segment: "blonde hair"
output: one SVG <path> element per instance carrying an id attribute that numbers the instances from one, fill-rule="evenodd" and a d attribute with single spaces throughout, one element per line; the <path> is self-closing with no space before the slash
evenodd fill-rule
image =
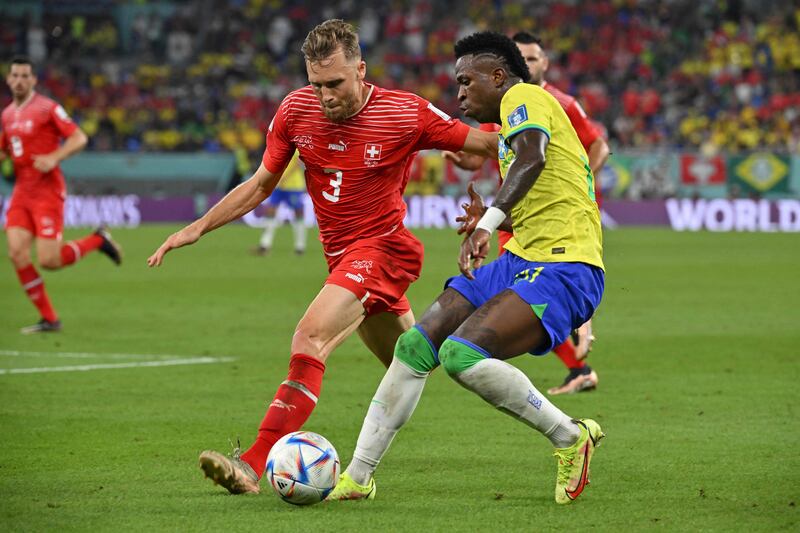
<path id="1" fill-rule="evenodd" d="M 340 19 L 330 19 L 320 24 L 309 32 L 301 48 L 306 60 L 310 62 L 319 62 L 333 55 L 340 47 L 348 61 L 361 58 L 358 35 L 352 25 Z"/>

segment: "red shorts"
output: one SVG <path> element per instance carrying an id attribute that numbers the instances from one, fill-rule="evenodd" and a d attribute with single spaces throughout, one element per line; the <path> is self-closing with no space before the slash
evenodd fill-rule
<path id="1" fill-rule="evenodd" d="M 13 194 L 6 216 L 5 228 L 18 227 L 26 229 L 37 237 L 45 239 L 61 239 L 63 230 L 64 200 L 57 196 L 45 199 L 40 198 L 32 199 L 26 199 L 23 195 Z"/>
<path id="2" fill-rule="evenodd" d="M 341 255 L 327 258 L 329 265 L 329 275 L 325 283 L 339 286 L 348 290 L 361 300 L 368 316 L 384 312 L 388 312 L 400 316 L 408 312 L 411 308 L 405 293 L 411 283 L 418 279 L 421 272 L 424 253 L 423 244 L 404 227 L 388 235 L 360 240 L 348 247 Z"/>
<path id="3" fill-rule="evenodd" d="M 513 237 L 513 233 L 500 230 L 497 231 L 498 239 L 498 256 L 505 253 L 504 245 Z"/>

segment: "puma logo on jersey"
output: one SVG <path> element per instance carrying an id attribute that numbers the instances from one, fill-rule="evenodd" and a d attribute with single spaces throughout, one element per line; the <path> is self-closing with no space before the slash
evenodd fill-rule
<path id="1" fill-rule="evenodd" d="M 345 274 L 345 277 L 350 279 L 358 283 L 362 283 L 364 282 L 364 278 L 361 274 L 357 274 L 349 273 L 349 272 Z"/>
<path id="2" fill-rule="evenodd" d="M 328 149 L 336 151 L 343 152 L 347 150 L 347 143 L 340 139 L 338 143 L 331 143 L 328 145 Z"/>

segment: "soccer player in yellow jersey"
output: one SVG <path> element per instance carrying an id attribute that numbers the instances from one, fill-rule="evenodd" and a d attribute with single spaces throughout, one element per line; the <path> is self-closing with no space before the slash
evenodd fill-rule
<path id="1" fill-rule="evenodd" d="M 530 73 L 515 43 L 499 33 L 481 31 L 456 43 L 458 98 L 464 113 L 480 122 L 501 124 L 498 153 L 503 182 L 494 202 L 462 244 L 459 265 L 462 275 L 448 280 L 444 291 L 414 327 L 398 337 L 393 360 L 369 407 L 352 460 L 329 499 L 369 499 L 375 496 L 373 473 L 396 432 L 411 416 L 430 372 L 439 364 L 455 381 L 497 408 L 542 433 L 552 444 L 558 462 L 555 501 L 562 504 L 573 502 L 587 486 L 591 456 L 604 435 L 597 421 L 571 418 L 550 402 L 521 371 L 504 360 L 526 353 L 545 354 L 591 317 L 600 302 L 604 286 L 600 216 L 594 197 L 593 178 L 586 153 L 559 102 L 544 89 L 527 83 Z M 505 246 L 507 252 L 491 263 L 480 266 L 488 252 L 491 233 L 502 226 L 515 235 Z"/>
<path id="2" fill-rule="evenodd" d="M 299 160 L 299 156 L 296 151 L 272 194 L 265 203 L 265 215 L 264 229 L 258 245 L 252 252 L 257 255 L 267 255 L 271 250 L 275 233 L 280 224 L 277 217 L 279 207 L 283 204 L 292 209 L 294 217 L 291 223 L 294 235 L 294 249 L 296 254 L 301 255 L 306 251 L 306 231 L 303 206 L 305 189 L 305 183 L 304 168 Z"/>

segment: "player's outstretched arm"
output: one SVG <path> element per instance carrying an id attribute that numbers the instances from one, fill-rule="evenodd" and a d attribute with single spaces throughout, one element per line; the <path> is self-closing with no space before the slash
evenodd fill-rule
<path id="1" fill-rule="evenodd" d="M 283 173 L 275 174 L 268 171 L 262 164 L 252 177 L 238 186 L 230 192 L 207 212 L 204 216 L 168 237 L 160 247 L 148 258 L 147 263 L 150 267 L 161 265 L 165 254 L 171 250 L 192 244 L 198 240 L 201 236 L 244 215 L 262 203 L 273 191 Z"/>
<path id="2" fill-rule="evenodd" d="M 597 176 L 600 171 L 605 164 L 610 154 L 610 149 L 606 141 L 602 137 L 598 137 L 590 146 L 588 151 L 589 163 L 593 175 Z"/>
<path id="3" fill-rule="evenodd" d="M 527 129 L 510 138 L 511 148 L 517 156 L 509 168 L 493 203 L 493 207 L 498 208 L 508 215 L 512 209 L 527 193 L 534 185 L 545 166 L 546 160 L 545 153 L 549 140 L 546 134 L 539 130 L 533 129 Z"/>
<path id="4" fill-rule="evenodd" d="M 471 154 L 481 156 L 485 159 L 490 158 L 497 158 L 498 152 L 498 137 L 496 133 L 488 132 L 471 127 L 467 136 L 462 150 Z"/>
<path id="5" fill-rule="evenodd" d="M 33 165 L 36 170 L 45 173 L 49 172 L 65 159 L 81 151 L 88 144 L 88 137 L 80 128 L 76 128 L 74 132 L 67 137 L 63 144 L 56 150 L 48 154 L 41 154 L 32 156 L 34 161 Z"/>
<path id="6" fill-rule="evenodd" d="M 472 270 L 479 267 L 488 254 L 490 235 L 508 221 L 508 215 L 512 209 L 527 193 L 534 185 L 546 163 L 545 152 L 549 141 L 547 135 L 539 130 L 529 129 L 521 132 L 511 138 L 510 145 L 517 157 L 510 166 L 492 207 L 488 208 L 476 225 L 473 233 L 462 242 L 458 263 L 460 271 L 469 279 L 473 279 Z"/>
<path id="7" fill-rule="evenodd" d="M 461 169 L 474 171 L 479 169 L 487 159 L 487 158 L 481 155 L 471 154 L 464 151 L 454 152 L 445 150 L 441 152 L 443 158 L 450 161 Z"/>

